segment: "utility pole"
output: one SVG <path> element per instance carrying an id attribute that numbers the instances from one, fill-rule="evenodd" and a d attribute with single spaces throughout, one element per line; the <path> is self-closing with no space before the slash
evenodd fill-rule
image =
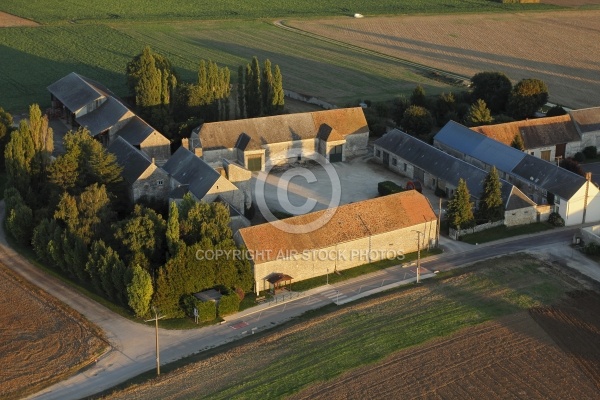
<path id="1" fill-rule="evenodd" d="M 417 231 L 418 237 L 418 245 L 417 264 L 417 278 L 416 282 L 419 283 L 420 283 L 420 242 L 421 242 L 420 239 L 421 232 L 419 231 Z"/>
<path id="2" fill-rule="evenodd" d="M 156 361 L 157 375 L 160 375 L 160 366 L 159 347 L 158 326 L 158 320 L 166 317 L 164 315 L 158 316 L 158 310 L 154 305 L 152 308 L 155 315 L 156 316 L 152 319 L 146 320 L 145 322 L 155 321 L 155 335 L 156 357 Z"/>

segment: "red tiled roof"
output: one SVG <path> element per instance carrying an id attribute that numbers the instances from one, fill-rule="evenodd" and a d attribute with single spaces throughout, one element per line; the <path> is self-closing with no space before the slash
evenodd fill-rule
<path id="1" fill-rule="evenodd" d="M 321 249 L 341 243 L 405 228 L 438 219 L 426 197 L 414 190 L 404 192 L 340 206 L 332 209 L 319 211 L 278 221 L 240 229 L 239 233 L 251 254 L 261 252 L 261 257 L 255 257 L 254 261 L 256 264 L 270 261 L 277 258 L 279 254 L 289 254 L 294 251 L 300 253 L 306 250 Z M 300 232 L 304 226 L 325 216 L 325 212 L 334 214 L 326 224 L 308 233 L 290 233 L 277 228 L 283 224 L 293 229 L 297 225 Z"/>

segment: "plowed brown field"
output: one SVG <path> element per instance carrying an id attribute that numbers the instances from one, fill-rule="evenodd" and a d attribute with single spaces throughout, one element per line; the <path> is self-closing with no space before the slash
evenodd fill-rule
<path id="1" fill-rule="evenodd" d="M 23 280 L 0 263 L 0 315 L 2 320 L 0 327 L 0 398 L 19 398 L 28 393 L 32 393 L 75 372 L 92 361 L 106 346 L 99 333 L 85 320 L 78 314 L 64 306 L 58 300 Z"/>
<path id="2" fill-rule="evenodd" d="M 600 50 L 600 10 L 595 10 L 536 13 L 378 17 L 361 19 L 339 18 L 304 21 L 285 21 L 288 25 L 323 36 L 404 59 L 464 75 L 471 76 L 480 71 L 500 71 L 506 73 L 515 82 L 523 78 L 540 78 L 548 84 L 550 92 L 550 101 L 574 108 L 600 106 L 600 67 L 598 61 Z"/>
<path id="3" fill-rule="evenodd" d="M 592 399 L 598 395 L 598 378 L 580 368 L 580 358 L 570 352 L 564 352 L 553 341 L 554 329 L 558 329 L 563 334 L 572 334 L 580 330 L 575 325 L 566 330 L 556 326 L 551 327 L 550 336 L 525 312 L 462 331 L 446 339 L 436 341 L 420 347 L 403 351 L 377 365 L 364 367 L 346 374 L 336 380 L 316 385 L 292 397 L 296 399 L 326 398 L 331 399 L 396 398 L 434 398 L 489 399 L 519 398 L 536 399 Z M 577 340 L 578 346 L 584 346 L 590 343 Z M 596 344 L 600 341 L 596 333 Z"/>

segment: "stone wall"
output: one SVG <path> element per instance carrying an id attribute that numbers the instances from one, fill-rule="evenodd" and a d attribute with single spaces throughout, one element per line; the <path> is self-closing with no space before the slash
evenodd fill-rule
<path id="1" fill-rule="evenodd" d="M 584 244 L 595 243 L 600 245 L 600 225 L 596 225 L 590 227 L 580 228 L 580 234 L 584 243 Z"/>
<path id="2" fill-rule="evenodd" d="M 221 176 L 202 199 L 204 201 L 211 203 L 215 201 L 217 197 L 221 197 L 225 201 L 242 213 L 244 212 L 245 196 L 243 192 L 225 178 Z"/>
<path id="3" fill-rule="evenodd" d="M 507 227 L 528 224 L 532 223 L 537 222 L 538 214 L 535 206 L 532 206 L 514 210 L 505 211 L 504 216 L 505 216 L 504 223 Z"/>
<path id="4" fill-rule="evenodd" d="M 504 220 L 499 220 L 501 221 L 489 222 L 484 224 L 476 225 L 475 227 L 471 228 L 464 229 L 458 230 L 451 228 L 449 228 L 449 237 L 454 240 L 458 240 L 460 236 L 464 236 L 465 235 L 483 231 L 491 228 L 501 226 L 504 224 Z"/>
<path id="5" fill-rule="evenodd" d="M 317 139 L 311 138 L 313 139 L 299 140 L 295 140 L 288 142 L 275 143 L 266 145 L 266 158 L 271 165 L 275 165 L 284 164 L 297 161 L 306 158 L 315 158 L 317 153 L 316 144 Z"/>
<path id="6" fill-rule="evenodd" d="M 163 165 L 169 158 L 171 154 L 170 147 L 170 143 L 168 139 L 158 132 L 155 131 L 145 139 L 140 145 L 140 150 L 147 154 L 150 158 L 154 158 L 158 165 Z"/>
<path id="7" fill-rule="evenodd" d="M 289 98 L 303 102 L 316 105 L 321 107 L 326 110 L 331 109 L 338 108 L 333 104 L 329 103 L 319 99 L 313 96 L 301 94 L 290 90 L 284 89 L 284 95 Z"/>
<path id="8" fill-rule="evenodd" d="M 363 155 L 368 154 L 368 146 L 369 132 L 362 133 L 356 133 L 348 135 L 345 138 L 346 142 L 344 146 L 344 157 L 348 156 Z"/>

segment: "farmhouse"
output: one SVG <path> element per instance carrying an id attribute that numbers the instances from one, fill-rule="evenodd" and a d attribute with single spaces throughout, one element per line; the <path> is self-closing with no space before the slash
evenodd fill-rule
<path id="1" fill-rule="evenodd" d="M 600 194 L 598 188 L 590 181 L 592 176 L 588 175 L 587 179 L 554 164 L 540 159 L 499 142 L 479 134 L 460 124 L 450 121 L 438 133 L 434 138 L 434 145 L 454 156 L 487 171 L 493 166 L 497 168 L 501 177 L 516 186 L 535 202 L 539 204 L 550 204 L 555 212 L 559 213 L 567 226 L 600 220 Z"/>
<path id="2" fill-rule="evenodd" d="M 137 149 L 121 137 L 116 137 L 108 147 L 108 151 L 115 155 L 118 163 L 123 169 L 122 176 L 127 185 L 129 198 L 134 203 L 143 198 L 150 200 L 167 200 L 170 189 L 170 177 L 168 173 L 156 165 L 154 161 L 145 154 Z"/>
<path id="3" fill-rule="evenodd" d="M 257 293 L 269 289 L 268 279 L 277 274 L 287 275 L 297 281 L 324 275 L 328 272 L 340 271 L 379 260 L 394 258 L 405 254 L 417 251 L 418 247 L 425 248 L 437 245 L 437 218 L 428 200 L 418 192 L 412 190 L 400 193 L 354 203 L 256 226 L 241 229 L 233 236 L 237 243 L 245 245 L 254 268 L 255 289 Z M 314 230 L 306 233 L 306 225 L 317 222 Z M 320 222 L 328 217 L 332 218 L 321 226 Z"/>
<path id="4" fill-rule="evenodd" d="M 161 166 L 167 160 L 170 154 L 170 144 L 169 140 L 128 109 L 120 100 L 101 84 L 73 72 L 47 87 L 51 94 L 52 108 L 73 129 L 84 127 L 88 129 L 92 135 L 107 147 L 117 135 L 121 136 L 135 147 L 144 152 Z"/>
<path id="5" fill-rule="evenodd" d="M 487 172 L 440 150 L 420 140 L 395 128 L 374 142 L 374 155 L 376 159 L 389 169 L 412 180 L 418 180 L 430 189 L 444 192 L 447 197 L 452 197 L 461 178 L 465 181 L 474 202 L 477 203 L 483 190 L 483 185 Z M 510 226 L 535 222 L 540 218 L 536 203 L 527 197 L 524 193 L 507 181 L 501 180 L 501 193 L 505 209 L 504 225 Z"/>
<path id="6" fill-rule="evenodd" d="M 582 150 L 581 146 L 582 140 L 569 114 L 562 116 L 539 118 L 493 125 L 488 125 L 472 128 L 471 129 L 488 137 L 504 144 L 510 146 L 517 135 L 521 137 L 524 145 L 524 150 L 529 154 L 547 161 L 553 161 L 570 157 Z"/>
<path id="7" fill-rule="evenodd" d="M 361 107 L 321 111 L 209 123 L 205 123 L 195 130 L 190 138 L 190 144 L 194 146 L 192 151 L 212 166 L 220 165 L 223 159 L 238 163 L 251 171 L 264 170 L 266 165 L 281 164 L 321 156 L 328 162 L 336 162 L 343 161 L 349 156 L 366 153 L 369 129 Z"/>
<path id="8" fill-rule="evenodd" d="M 243 192 L 214 169 L 187 149 L 181 146 L 171 157 L 162 168 L 171 176 L 171 191 L 169 195 L 170 198 L 176 200 L 182 199 L 186 193 L 190 193 L 196 201 L 204 201 L 209 203 L 221 199 L 235 209 L 238 213 L 244 210 L 245 198 Z"/>

